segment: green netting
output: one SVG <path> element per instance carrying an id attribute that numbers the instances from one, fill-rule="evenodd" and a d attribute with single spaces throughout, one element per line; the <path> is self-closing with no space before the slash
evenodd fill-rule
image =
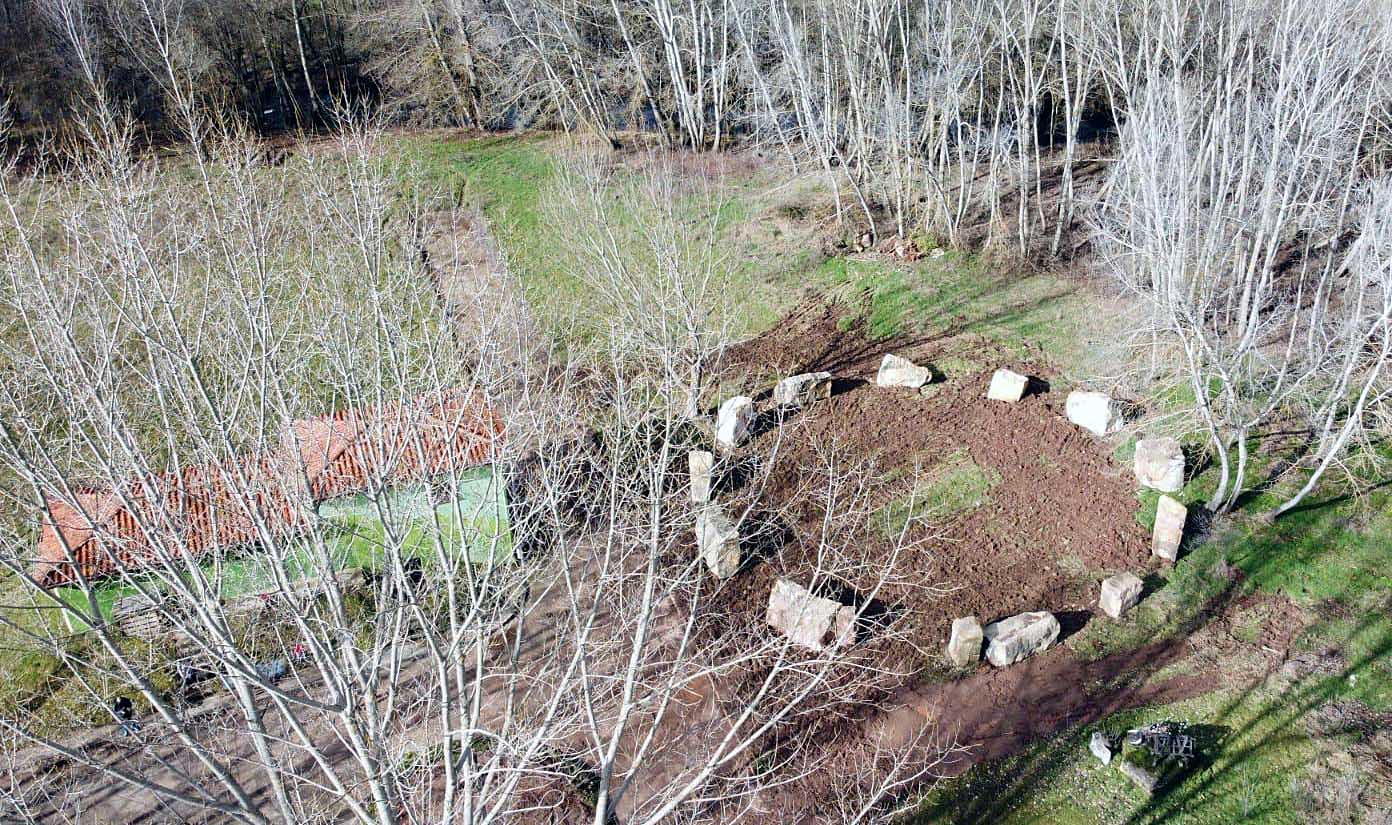
<path id="1" fill-rule="evenodd" d="M 465 472 L 446 492 L 455 494 L 436 506 L 427 484 L 395 488 L 376 496 L 361 494 L 321 503 L 317 511 L 324 527 L 315 536 L 292 539 L 274 559 L 270 554 L 247 553 L 210 559 L 199 567 L 225 600 L 277 589 L 276 565 L 289 583 L 322 577 L 327 562 L 335 570 L 379 568 L 395 547 L 404 559 L 417 558 L 425 570 L 458 560 L 462 548 L 471 564 L 482 565 L 513 561 L 514 551 L 505 490 L 487 466 Z M 102 615 L 109 620 L 113 604 L 120 598 L 139 593 L 131 584 L 115 580 L 95 587 L 93 593 Z M 86 599 L 80 588 L 58 588 L 58 597 L 75 606 L 86 607 Z M 86 630 L 79 621 L 69 616 L 74 631 Z"/>

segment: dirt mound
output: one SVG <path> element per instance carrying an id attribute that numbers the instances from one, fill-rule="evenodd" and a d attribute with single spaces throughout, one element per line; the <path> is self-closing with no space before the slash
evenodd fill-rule
<path id="1" fill-rule="evenodd" d="M 742 451 L 752 458 L 776 454 L 765 496 L 801 526 L 812 529 L 819 512 L 808 502 L 809 472 L 832 444 L 850 458 L 871 461 L 878 479 L 872 501 L 880 509 L 905 501 L 917 476 L 929 475 L 948 458 L 966 462 L 993 482 L 982 494 L 979 505 L 929 520 L 905 565 L 918 580 L 901 592 L 886 594 L 914 625 L 919 644 L 935 654 L 945 641 L 953 617 L 975 615 L 985 622 L 1027 610 L 1046 609 L 1062 614 L 1067 634 L 1089 619 L 1097 598 L 1097 582 L 1105 572 L 1124 569 L 1142 572 L 1151 565 L 1147 536 L 1135 518 L 1136 500 L 1131 482 L 1109 459 L 1109 447 L 1065 420 L 1062 395 L 1047 390 L 1048 367 L 1012 359 L 984 344 L 974 354 L 982 361 L 1038 377 L 1031 395 L 1015 405 L 985 399 L 990 369 L 950 376 L 924 393 L 875 387 L 872 374 L 885 351 L 908 352 L 921 363 L 932 363 L 939 350 L 933 342 L 869 340 L 838 306 L 806 305 L 777 328 L 734 349 L 730 367 L 749 376 L 825 369 L 837 376 L 833 397 L 760 434 Z M 754 610 L 762 609 L 773 576 L 810 574 L 816 559 L 786 547 L 778 555 L 779 570 L 754 570 L 732 589 Z M 871 524 L 861 531 L 859 540 L 890 547 L 886 531 Z M 956 589 L 944 595 L 925 589 L 944 586 Z"/>
<path id="2" fill-rule="evenodd" d="M 831 398 L 780 420 L 763 420 L 752 440 L 737 452 L 735 464 L 773 463 L 746 477 L 767 479 L 760 499 L 783 521 L 776 545 L 719 590 L 713 612 L 732 625 L 761 626 L 770 588 L 778 575 L 806 581 L 817 567 L 823 509 L 813 501 L 820 469 L 829 448 L 851 463 L 864 462 L 869 480 L 871 513 L 864 523 L 839 533 L 833 540 L 855 542 L 872 554 L 892 552 L 896 533 L 886 515 L 903 508 L 909 492 L 929 481 L 952 502 L 908 528 L 913 535 L 899 566 L 904 579 L 878 594 L 904 634 L 900 642 L 867 641 L 857 652 L 908 676 L 872 695 L 858 694 L 859 718 L 805 722 L 810 729 L 786 736 L 817 742 L 837 765 L 866 750 L 867 742 L 908 743 L 930 719 L 951 720 L 939 732 L 972 750 L 942 769 L 955 773 L 976 759 L 1008 753 L 1074 722 L 1147 701 L 1179 698 L 1208 688 L 1205 677 L 1091 696 L 1098 683 L 1114 683 L 1118 674 L 1152 670 L 1182 652 L 1178 643 L 1086 664 L 1061 646 L 1012 669 L 994 670 L 982 663 L 974 673 L 947 682 L 942 653 L 953 618 L 974 614 L 984 623 L 1029 610 L 1050 610 L 1060 617 L 1066 637 L 1093 619 L 1100 579 L 1119 569 L 1145 574 L 1152 566 L 1147 534 L 1135 519 L 1137 502 L 1130 476 L 1112 463 L 1108 445 L 1066 421 L 1062 394 L 1048 388 L 1053 371 L 1045 363 L 1020 360 L 989 342 L 959 338 L 870 340 L 844 307 L 815 300 L 799 308 L 774 330 L 731 349 L 723 375 L 754 395 L 780 375 L 826 369 L 836 377 Z M 886 351 L 906 355 L 919 363 L 952 365 L 946 377 L 922 391 L 876 388 L 873 374 Z M 797 821 L 820 790 L 833 794 L 832 778 L 815 775 L 768 803 L 771 820 Z M 985 399 L 992 369 L 1006 367 L 1034 377 L 1028 397 L 1015 405 Z M 850 571 L 844 583 L 854 592 L 873 586 Z M 738 478 L 719 492 L 737 498 L 745 481 Z M 944 468 L 967 468 L 967 476 L 943 476 Z"/>

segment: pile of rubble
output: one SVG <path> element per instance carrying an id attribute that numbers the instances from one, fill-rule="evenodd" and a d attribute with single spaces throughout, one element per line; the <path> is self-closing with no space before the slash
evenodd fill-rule
<path id="1" fill-rule="evenodd" d="M 957 668 L 973 667 L 984 656 L 995 667 L 1005 667 L 1048 649 L 1058 640 L 1062 626 L 1050 611 L 1027 612 L 982 625 L 975 615 L 954 620 L 946 650 L 947 659 Z M 767 622 L 796 644 L 819 652 L 853 641 L 856 608 L 815 593 L 792 580 L 779 578 L 770 591 Z M 1170 494 L 1183 488 L 1186 470 L 1183 449 L 1175 438 L 1142 438 L 1136 445 L 1134 471 L 1138 484 L 1160 492 L 1152 540 L 1152 555 L 1169 564 L 1178 559 L 1188 508 Z M 699 555 L 713 575 L 726 579 L 738 573 L 742 562 L 739 523 L 713 497 L 718 461 L 717 452 L 694 450 L 688 456 L 690 499 L 696 510 L 696 536 Z M 1125 424 L 1125 406 L 1105 393 L 1079 390 L 1069 393 L 1064 410 L 1070 422 L 1100 437 L 1115 433 Z M 757 413 L 756 402 L 749 396 L 735 395 L 718 407 L 714 441 L 718 453 L 730 453 L 752 437 Z M 780 410 L 803 409 L 831 396 L 833 377 L 829 372 L 812 372 L 782 378 L 773 389 L 772 404 Z M 875 376 L 876 387 L 922 391 L 939 378 L 931 368 L 890 352 L 884 355 Z M 1101 582 L 1098 605 L 1104 615 L 1118 620 L 1139 603 L 1145 590 L 1142 578 L 1131 572 L 1120 572 Z M 1008 369 L 995 370 L 985 396 L 992 401 L 1019 403 L 1031 389 L 1031 377 Z"/>
<path id="2" fill-rule="evenodd" d="M 1115 761 L 1122 773 L 1147 794 L 1152 794 L 1159 788 L 1175 780 L 1198 756 L 1198 740 L 1191 725 L 1172 721 L 1163 721 L 1128 730 L 1120 736 L 1096 729 L 1089 738 L 1089 750 L 1102 765 L 1109 766 Z"/>

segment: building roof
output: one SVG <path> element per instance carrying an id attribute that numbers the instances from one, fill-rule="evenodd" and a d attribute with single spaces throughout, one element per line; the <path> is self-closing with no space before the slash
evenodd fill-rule
<path id="1" fill-rule="evenodd" d="M 309 524 L 317 501 L 434 477 L 491 462 L 502 423 L 490 406 L 470 393 L 452 389 L 402 403 L 394 402 L 291 422 L 273 449 L 234 461 L 186 467 L 179 471 L 130 478 L 104 491 L 84 490 L 67 499 L 51 496 L 42 515 L 33 578 L 45 587 L 77 582 L 79 569 L 86 579 L 102 578 L 115 572 L 170 563 L 178 555 L 201 555 L 209 550 L 252 546 L 299 532 Z"/>

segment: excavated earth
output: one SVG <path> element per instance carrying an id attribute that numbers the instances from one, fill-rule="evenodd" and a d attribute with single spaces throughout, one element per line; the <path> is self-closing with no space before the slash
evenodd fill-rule
<path id="1" fill-rule="evenodd" d="M 1136 519 L 1137 502 L 1131 474 L 1110 460 L 1111 445 L 1066 421 L 1063 392 L 1048 388 L 1054 373 L 1042 356 L 1023 360 L 988 341 L 952 336 L 871 341 L 844 307 L 813 298 L 772 330 L 731 349 L 722 370 L 725 388 L 740 387 L 767 408 L 770 385 L 778 376 L 825 369 L 835 376 L 832 396 L 782 420 L 757 423 L 754 437 L 727 460 L 738 467 L 771 460 L 772 465 L 717 482 L 717 498 L 737 499 L 762 477 L 760 499 L 777 540 L 755 542 L 755 558 L 721 587 L 707 609 L 721 621 L 707 623 L 712 642 L 731 626 L 761 626 L 773 580 L 782 575 L 807 582 L 816 568 L 818 544 L 855 541 L 873 559 L 901 546 L 897 581 L 876 594 L 897 633 L 895 640 L 864 639 L 857 654 L 899 674 L 872 686 L 847 685 L 849 712 L 832 719 L 802 720 L 778 739 L 815 744 L 827 768 L 808 772 L 799 782 L 758 797 L 758 822 L 815 820 L 820 801 L 845 792 L 848 774 L 875 772 L 873 753 L 884 747 L 921 749 L 920 759 L 935 760 L 948 742 L 960 747 L 933 768 L 933 775 L 957 774 L 976 762 L 1017 751 L 1037 739 L 1128 707 L 1179 700 L 1214 688 L 1211 672 L 1153 681 L 1147 677 L 1184 655 L 1183 640 L 1157 644 L 1088 663 L 1061 645 L 1018 665 L 996 671 L 984 662 L 968 673 L 947 673 L 942 654 L 953 618 L 974 614 L 983 624 L 1024 611 L 1051 610 L 1061 619 L 1064 639 L 1090 621 L 1108 621 L 1096 609 L 1100 578 L 1123 569 L 1145 576 L 1154 569 L 1147 535 Z M 916 477 L 964 456 L 996 481 L 974 505 L 912 527 L 906 541 L 895 542 L 873 515 L 910 493 Z M 861 468 L 870 481 L 866 523 L 828 538 L 819 532 L 823 511 L 815 502 L 824 457 L 831 451 L 842 465 Z M 923 363 L 952 365 L 927 392 L 875 387 L 874 372 L 886 351 Z M 984 398 L 992 370 L 1008 367 L 1033 378 L 1028 396 L 1014 405 Z M 842 583 L 852 596 L 874 586 L 873 574 L 848 570 Z M 735 704 L 742 690 L 728 685 Z"/>
<path id="2" fill-rule="evenodd" d="M 834 446 L 845 464 L 863 463 L 874 480 L 869 493 L 872 510 L 906 498 L 918 473 L 930 474 L 944 458 L 965 456 L 995 481 L 976 506 L 913 527 L 899 567 L 913 577 L 902 586 L 879 595 L 913 627 L 911 635 L 934 658 L 944 643 L 953 618 L 974 614 L 984 623 L 1028 610 L 1050 610 L 1060 615 L 1067 635 L 1088 621 L 1095 607 L 1100 577 L 1125 569 L 1142 574 L 1152 566 L 1147 535 L 1135 518 L 1137 505 L 1132 478 L 1109 459 L 1110 446 L 1065 419 L 1063 393 L 1046 390 L 1052 370 L 1043 363 L 1017 360 L 984 342 L 974 342 L 973 360 L 990 364 L 992 368 L 945 375 L 925 395 L 909 389 L 878 388 L 872 381 L 881 355 L 893 351 L 927 365 L 960 342 L 868 341 L 840 307 L 814 301 L 771 332 L 733 350 L 729 370 L 751 376 L 825 370 L 836 376 L 832 397 L 784 420 L 782 429 L 768 427 L 741 450 L 749 457 L 776 455 L 764 494 L 776 512 L 795 524 L 794 535 L 816 536 L 821 510 L 806 491 L 819 483 L 821 456 Z M 807 540 L 801 555 L 796 540 L 780 549 L 775 563 L 756 564 L 727 587 L 732 603 L 761 611 L 775 575 L 811 576 L 817 541 Z M 1014 404 L 985 399 L 991 372 L 998 365 L 1035 377 L 1028 396 Z M 855 538 L 890 553 L 892 540 L 871 518 Z M 872 583 L 847 581 L 856 590 Z"/>

